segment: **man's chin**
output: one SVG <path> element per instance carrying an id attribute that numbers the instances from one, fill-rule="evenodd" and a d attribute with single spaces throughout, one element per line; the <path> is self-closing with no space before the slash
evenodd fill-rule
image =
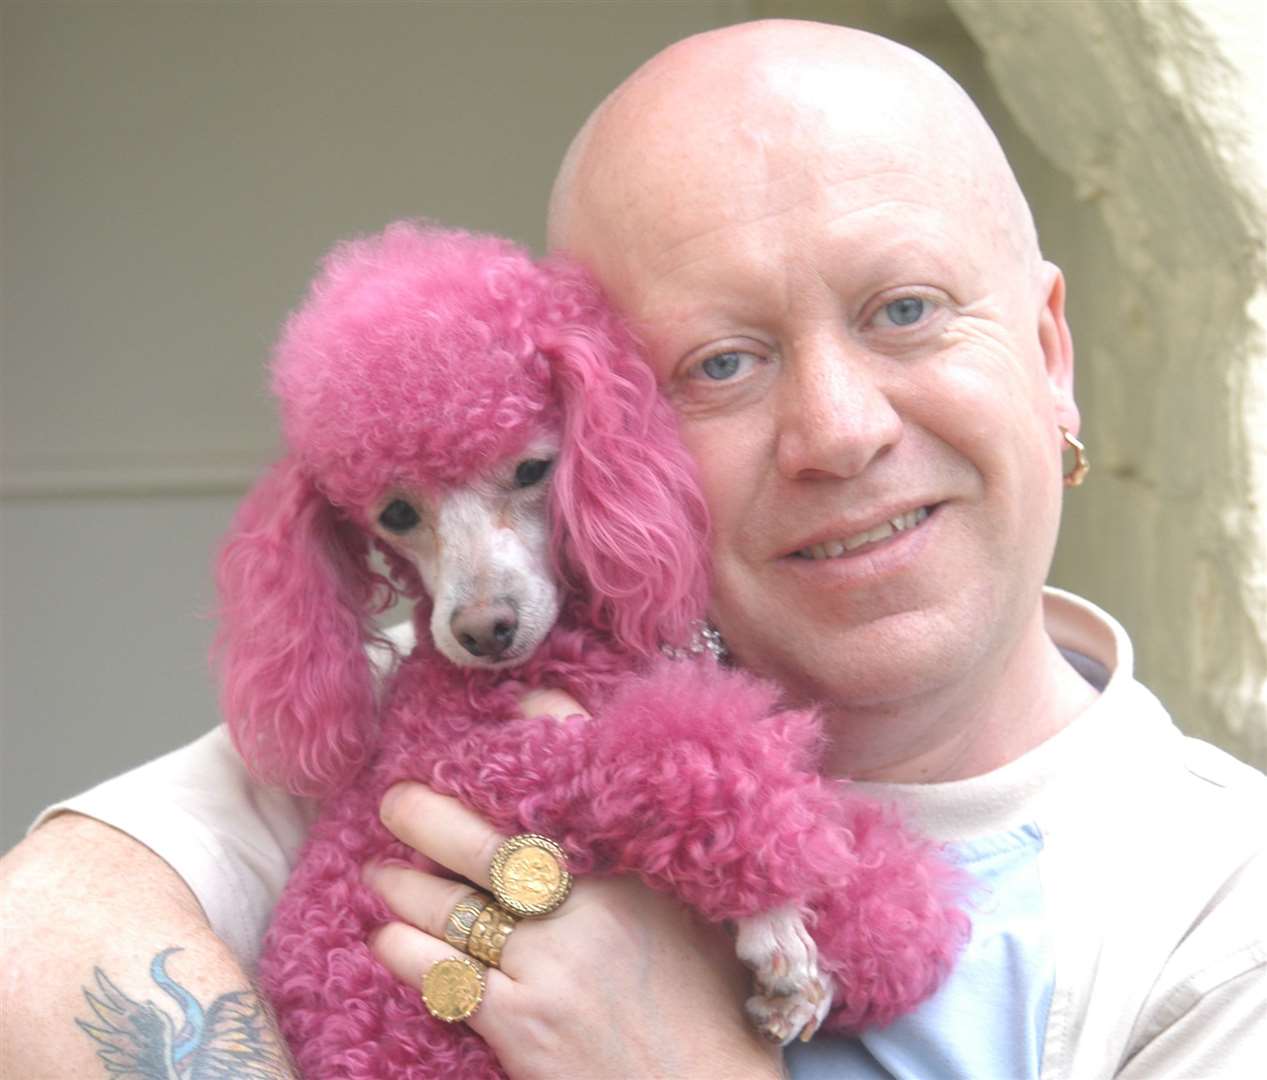
<path id="1" fill-rule="evenodd" d="M 740 667 L 780 684 L 790 702 L 863 709 L 900 705 L 953 684 L 972 664 L 972 655 L 956 656 L 955 643 L 968 644 L 962 634 L 948 636 L 939 619 L 925 611 L 905 611 L 851 626 L 816 627 L 810 632 L 766 624 L 758 636 L 726 638 L 732 656 Z"/>

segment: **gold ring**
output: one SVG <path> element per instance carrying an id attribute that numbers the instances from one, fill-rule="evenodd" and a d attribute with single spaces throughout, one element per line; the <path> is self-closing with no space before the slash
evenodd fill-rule
<path id="1" fill-rule="evenodd" d="M 503 841 L 495 851 L 489 871 L 494 896 L 502 907 L 516 916 L 527 917 L 548 914 L 560 906 L 569 894 L 572 883 L 563 849 L 554 841 L 536 834 L 521 834 Z"/>
<path id="2" fill-rule="evenodd" d="M 516 920 L 495 902 L 488 902 L 478 914 L 469 934 L 466 951 L 473 957 L 493 967 L 499 967 L 502 951 L 507 940 L 515 926 Z"/>
<path id="3" fill-rule="evenodd" d="M 481 912 L 492 902 L 492 898 L 485 893 L 474 891 L 465 896 L 456 904 L 447 917 L 444 932 L 444 939 L 459 950 L 466 952 L 472 929 Z"/>
<path id="4" fill-rule="evenodd" d="M 482 1002 L 485 988 L 485 967 L 467 957 L 451 957 L 436 962 L 423 977 L 421 991 L 425 1006 L 433 1017 L 450 1023 L 466 1020 L 476 1012 Z"/>

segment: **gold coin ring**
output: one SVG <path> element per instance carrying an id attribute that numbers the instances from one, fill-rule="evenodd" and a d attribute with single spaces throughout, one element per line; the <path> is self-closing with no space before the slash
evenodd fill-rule
<path id="1" fill-rule="evenodd" d="M 459 950 L 466 951 L 472 928 L 480 914 L 492 901 L 491 897 L 481 892 L 471 892 L 458 902 L 450 912 L 446 921 L 444 932 L 445 940 Z"/>
<path id="2" fill-rule="evenodd" d="M 467 957 L 453 957 L 441 960 L 434 964 L 423 977 L 421 991 L 425 1006 L 433 1017 L 449 1023 L 464 1021 L 474 1014 L 482 1003 L 485 987 L 485 967 Z"/>
<path id="3" fill-rule="evenodd" d="M 501 908 L 497 903 L 489 902 L 479 913 L 472 927 L 467 944 L 467 950 L 471 956 L 493 967 L 499 967 L 503 948 L 515 925 L 515 919 Z"/>
<path id="4" fill-rule="evenodd" d="M 503 841 L 495 851 L 489 870 L 493 893 L 498 903 L 513 915 L 527 917 L 548 914 L 560 906 L 569 894 L 572 883 L 563 849 L 551 839 L 535 834 L 521 834 Z"/>

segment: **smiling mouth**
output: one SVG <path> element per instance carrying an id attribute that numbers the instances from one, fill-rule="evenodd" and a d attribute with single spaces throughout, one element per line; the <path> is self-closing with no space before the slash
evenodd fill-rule
<path id="1" fill-rule="evenodd" d="M 930 507 L 921 507 L 884 522 L 866 531 L 851 536 L 812 545 L 793 553 L 791 557 L 804 559 L 819 560 L 837 558 L 867 545 L 885 540 L 899 533 L 915 528 L 929 517 Z"/>

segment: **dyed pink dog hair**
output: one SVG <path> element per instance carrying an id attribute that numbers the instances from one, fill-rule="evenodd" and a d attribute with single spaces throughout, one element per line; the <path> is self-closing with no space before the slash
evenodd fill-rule
<path id="1" fill-rule="evenodd" d="M 273 915 L 260 962 L 259 977 L 300 1066 L 310 1080 L 480 1080 L 503 1075 L 491 1049 L 463 1025 L 444 1025 L 427 1014 L 416 988 L 400 983 L 371 955 L 368 936 L 392 915 L 362 877 L 367 863 L 387 861 L 438 870 L 389 834 L 378 813 L 385 790 L 402 779 L 420 780 L 462 801 L 503 834 L 537 830 L 560 840 L 576 873 L 631 873 L 679 898 L 709 922 L 753 918 L 789 906 L 802 914 L 820 946 L 821 968 L 836 989 L 828 1022 L 839 1029 L 889 1021 L 931 993 L 948 971 L 968 929 L 958 909 L 959 877 L 927 842 L 905 832 L 893 814 L 817 772 L 822 726 L 813 711 L 781 709 L 777 687 L 707 661 L 658 656 L 659 642 L 680 643 L 703 606 L 706 575 L 704 509 L 670 415 L 627 334 L 580 271 L 563 263 L 538 264 L 504 241 L 406 223 L 340 248 L 328 259 L 304 306 L 287 324 L 273 364 L 289 452 L 246 499 L 219 560 L 222 623 L 218 644 L 226 709 L 237 746 L 254 771 L 298 791 L 328 795 Z M 490 472 L 503 478 L 546 433 L 560 444 L 549 495 L 563 609 L 543 643 L 511 671 L 456 666 L 429 640 L 429 602 L 411 565 L 374 538 L 369 526 L 396 486 L 434 491 Z M 375 615 L 399 591 L 414 599 L 419 647 L 395 668 L 378 704 L 365 652 Z M 588 706 L 594 719 L 522 716 L 520 694 L 533 686 L 563 689 Z M 389 562 L 386 576 L 370 569 L 376 544 Z"/>
<path id="2" fill-rule="evenodd" d="M 376 500 L 395 483 L 431 490 L 462 482 L 522 449 L 533 434 L 550 424 L 564 424 L 563 447 L 553 476 L 551 512 L 560 579 L 570 602 L 590 627 L 610 630 L 628 649 L 650 656 L 664 642 L 683 642 L 703 610 L 707 587 L 705 513 L 689 459 L 675 438 L 673 418 L 626 330 L 582 271 L 562 261 L 537 263 L 505 240 L 401 221 L 376 237 L 344 243 L 327 257 L 303 307 L 289 319 L 273 360 L 273 385 L 282 405 L 287 457 L 247 496 L 216 565 L 221 606 L 216 655 L 222 670 L 222 703 L 235 743 L 254 774 L 298 794 L 321 795 L 335 790 L 365 764 L 374 746 L 374 687 L 365 647 L 375 636 L 373 620 L 400 592 L 426 603 L 413 568 L 386 550 L 392 581 L 372 571 L 366 528 Z"/>

